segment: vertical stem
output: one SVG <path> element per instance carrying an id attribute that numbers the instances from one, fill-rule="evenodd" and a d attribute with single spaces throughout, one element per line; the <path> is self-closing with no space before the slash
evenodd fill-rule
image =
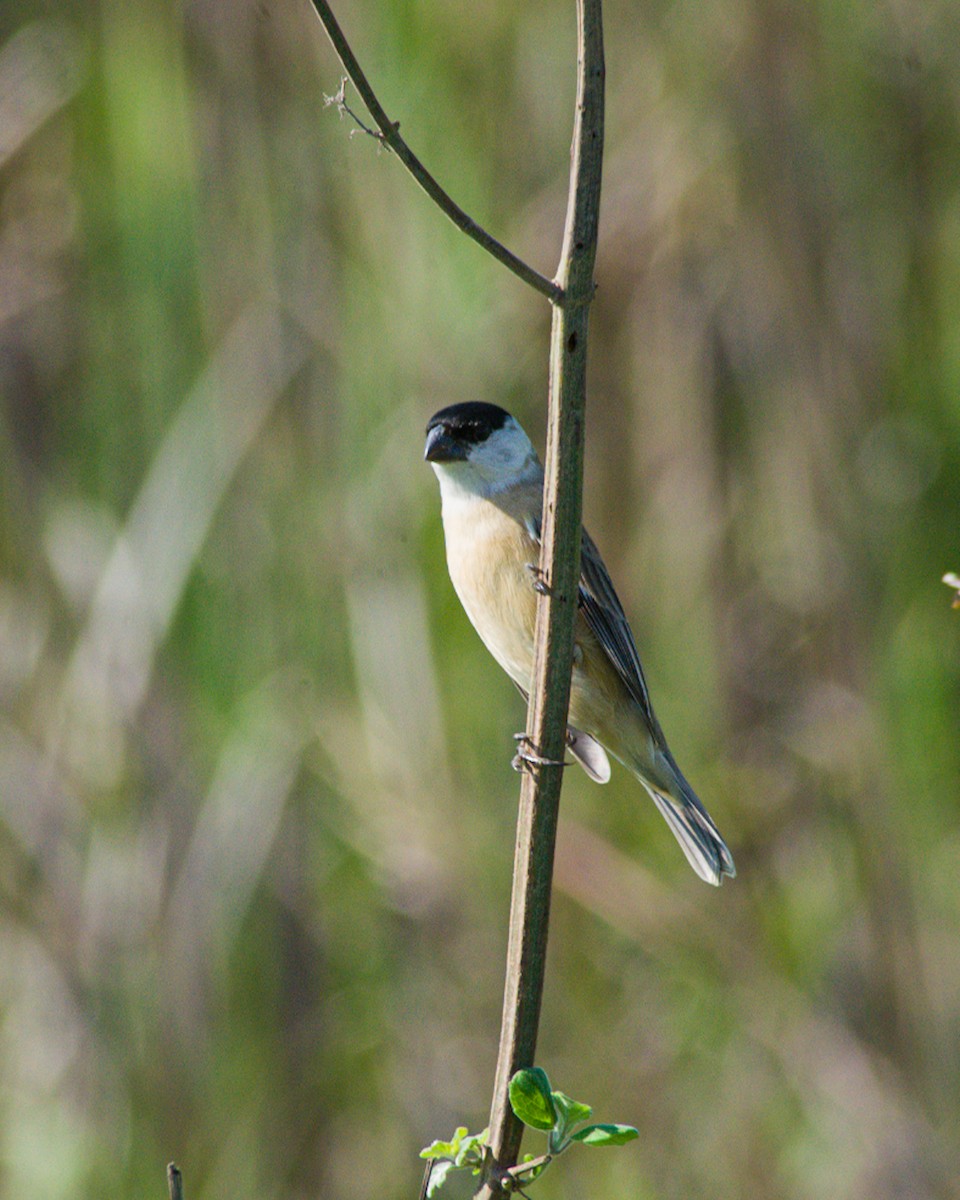
<path id="1" fill-rule="evenodd" d="M 183 1200 L 183 1194 L 182 1175 L 179 1169 L 175 1163 L 171 1162 L 167 1167 L 168 1188 L 169 1200 Z"/>
<path id="2" fill-rule="evenodd" d="M 556 763 L 564 756 L 575 619 L 577 615 L 582 501 L 582 476 L 588 312 L 594 289 L 593 274 L 597 243 L 603 144 L 604 73 L 601 0 L 578 0 L 578 86 L 567 215 L 557 282 L 562 289 L 562 300 L 554 305 L 551 341 L 549 405 L 540 567 L 549 590 L 538 603 L 534 677 L 528 710 L 527 733 L 537 754 Z M 562 769 L 558 766 L 544 766 L 524 775 L 521 787 L 501 1036 L 490 1121 L 490 1155 L 480 1196 L 488 1200 L 499 1193 L 502 1173 L 517 1162 L 523 1128 L 509 1107 L 508 1084 L 516 1070 L 533 1065 L 544 979 L 551 887 Z"/>

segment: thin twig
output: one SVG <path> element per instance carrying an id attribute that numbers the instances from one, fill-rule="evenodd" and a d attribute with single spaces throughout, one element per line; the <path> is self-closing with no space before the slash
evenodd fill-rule
<path id="1" fill-rule="evenodd" d="M 184 1200 L 181 1170 L 172 1162 L 167 1165 L 167 1173 L 169 1200 Z"/>
<path id="2" fill-rule="evenodd" d="M 550 384 L 540 575 L 547 584 L 538 601 L 534 676 L 527 716 L 527 739 L 541 758 L 556 764 L 564 757 L 581 539 L 583 429 L 586 394 L 587 317 L 594 290 L 593 273 L 597 242 L 603 144 L 604 76 L 601 0 L 578 0 L 578 86 L 567 215 L 558 280 L 563 288 L 563 301 L 554 306 L 551 341 Z M 521 788 L 501 1037 L 490 1122 L 489 1150 L 480 1200 L 490 1200 L 502 1192 L 519 1154 L 522 1126 L 509 1107 L 509 1082 L 516 1070 L 533 1065 L 544 977 L 554 850 L 563 769 L 546 763 L 525 774 Z"/>
<path id="3" fill-rule="evenodd" d="M 528 1173 L 537 1172 L 551 1163 L 554 1155 L 547 1153 L 527 1160 L 504 1171 L 503 1179 L 515 1181 L 515 1186 L 524 1181 L 523 1176 Z"/>
<path id="4" fill-rule="evenodd" d="M 394 152 L 424 191 L 463 232 L 473 239 L 519 278 L 556 304 L 562 300 L 563 290 L 559 282 L 546 278 L 510 251 L 479 225 L 455 203 L 414 154 L 399 133 L 399 124 L 390 121 L 372 89 L 326 0 L 312 0 L 316 12 L 345 71 L 364 103 L 378 129 L 381 142 Z"/>
<path id="5" fill-rule="evenodd" d="M 324 107 L 335 105 L 341 117 L 346 114 L 353 120 L 361 131 L 371 137 L 382 145 L 384 141 L 382 133 L 368 126 L 349 105 L 346 100 L 346 85 L 349 79 L 344 75 L 341 79 L 338 92 L 332 96 L 323 95 Z M 358 132 L 355 129 L 352 133 Z"/>

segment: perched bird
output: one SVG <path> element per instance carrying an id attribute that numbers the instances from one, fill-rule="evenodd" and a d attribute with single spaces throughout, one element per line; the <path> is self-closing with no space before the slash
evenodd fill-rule
<path id="1" fill-rule="evenodd" d="M 439 478 L 448 572 L 466 613 L 488 649 L 525 696 L 530 692 L 533 663 L 544 470 L 531 442 L 517 421 L 500 407 L 484 402 L 459 403 L 436 413 L 427 424 L 424 456 Z M 593 780 L 606 783 L 611 774 L 605 748 L 640 780 L 658 807 L 698 876 L 715 886 L 736 873 L 732 857 L 713 822 L 678 767 L 654 714 L 634 639 L 607 570 L 591 537 L 583 530 L 568 732 L 568 747 Z"/>

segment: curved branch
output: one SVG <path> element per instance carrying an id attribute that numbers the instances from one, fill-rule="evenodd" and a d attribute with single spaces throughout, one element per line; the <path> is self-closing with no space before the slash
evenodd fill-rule
<path id="1" fill-rule="evenodd" d="M 544 276 L 514 254 L 474 221 L 445 191 L 410 149 L 399 133 L 399 124 L 390 121 L 377 98 L 326 0 L 311 0 L 316 12 L 347 75 L 366 106 L 377 127 L 379 140 L 393 151 L 425 192 L 458 227 L 519 278 L 555 304 L 562 302 L 563 290 L 559 283 Z"/>

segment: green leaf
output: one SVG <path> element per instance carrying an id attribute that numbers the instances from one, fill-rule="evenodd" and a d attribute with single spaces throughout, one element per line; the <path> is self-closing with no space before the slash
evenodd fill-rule
<path id="1" fill-rule="evenodd" d="M 448 1159 L 435 1163 L 431 1171 L 426 1193 L 428 1200 L 442 1187 L 450 1170 L 454 1168 L 454 1164 Z"/>
<path id="2" fill-rule="evenodd" d="M 479 1175 L 482 1165 L 485 1142 L 489 1131 L 485 1129 L 480 1135 L 468 1135 L 462 1138 L 460 1134 L 466 1134 L 465 1128 L 459 1128 L 452 1143 L 436 1142 L 426 1151 L 420 1153 L 426 1157 L 432 1149 L 456 1151 L 454 1159 L 445 1152 L 443 1157 L 435 1160 L 431 1168 L 426 1195 L 429 1199 L 441 1193 L 448 1181 L 452 1186 L 447 1188 L 446 1195 L 467 1196 L 467 1184 L 455 1182 L 468 1174 Z M 470 1194 L 477 1190 L 471 1187 Z"/>
<path id="3" fill-rule="evenodd" d="M 638 1137 L 638 1130 L 632 1126 L 621 1124 L 595 1124 L 586 1127 L 573 1134 L 571 1140 L 594 1146 L 608 1146 L 621 1145 Z"/>
<path id="4" fill-rule="evenodd" d="M 453 1143 L 436 1140 L 428 1146 L 422 1149 L 419 1153 L 419 1157 L 426 1159 L 450 1158 L 454 1152 Z"/>
<path id="5" fill-rule="evenodd" d="M 437 1140 L 420 1151 L 420 1157 L 425 1159 L 436 1158 L 456 1158 L 460 1150 L 462 1141 L 469 1136 L 467 1127 L 463 1126 L 457 1128 L 450 1142 Z M 478 1135 L 483 1139 L 486 1134 L 486 1130 L 483 1135 Z"/>
<path id="6" fill-rule="evenodd" d="M 486 1128 L 481 1134 L 469 1136 L 463 1139 L 455 1156 L 453 1164 L 457 1167 L 478 1165 L 482 1160 L 484 1146 L 488 1132 Z"/>
<path id="7" fill-rule="evenodd" d="M 556 1108 L 559 1113 L 563 1123 L 568 1127 L 582 1121 L 588 1120 L 592 1115 L 592 1106 L 575 1101 L 560 1091 L 552 1091 L 552 1097 Z"/>
<path id="8" fill-rule="evenodd" d="M 509 1085 L 509 1100 L 515 1115 L 525 1124 L 533 1128 L 546 1131 L 553 1129 L 557 1121 L 557 1115 L 547 1075 L 542 1069 L 535 1067 L 518 1071 L 512 1078 Z"/>

